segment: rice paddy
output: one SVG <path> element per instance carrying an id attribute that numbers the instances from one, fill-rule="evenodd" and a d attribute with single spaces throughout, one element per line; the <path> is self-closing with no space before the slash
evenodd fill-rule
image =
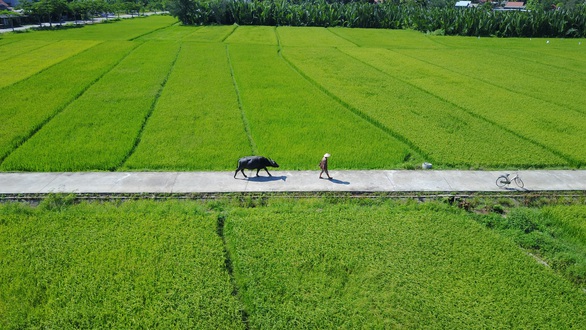
<path id="1" fill-rule="evenodd" d="M 586 140 L 586 110 L 583 90 L 586 65 L 582 43 L 575 40 L 505 39 L 432 36 L 404 30 L 246 26 L 183 26 L 167 15 L 69 29 L 1 35 L 0 54 L 5 64 L 0 82 L 0 171 L 186 170 L 232 170 L 238 157 L 258 154 L 276 159 L 284 170 L 313 170 L 325 151 L 335 155 L 335 167 L 341 169 L 378 169 L 415 168 L 422 162 L 432 162 L 435 168 L 484 169 L 507 168 L 581 168 L 586 161 L 582 140 Z"/>

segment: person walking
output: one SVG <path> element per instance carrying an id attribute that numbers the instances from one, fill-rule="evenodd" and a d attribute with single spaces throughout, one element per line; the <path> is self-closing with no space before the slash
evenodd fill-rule
<path id="1" fill-rule="evenodd" d="M 328 170 L 328 159 L 331 155 L 328 153 L 326 153 L 323 157 L 320 163 L 319 164 L 320 169 L 321 167 L 321 172 L 319 178 L 322 179 L 323 179 L 322 175 L 323 175 L 324 171 L 328 177 L 328 179 L 332 179 L 334 178 L 330 176 Z"/>

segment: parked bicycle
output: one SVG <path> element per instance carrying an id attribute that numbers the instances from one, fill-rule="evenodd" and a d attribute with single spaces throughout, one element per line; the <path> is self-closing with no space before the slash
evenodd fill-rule
<path id="1" fill-rule="evenodd" d="M 511 178 L 509 173 L 497 177 L 496 184 L 499 188 L 505 188 L 503 187 L 510 185 L 513 181 L 520 188 L 524 188 L 524 183 L 517 173 Z"/>

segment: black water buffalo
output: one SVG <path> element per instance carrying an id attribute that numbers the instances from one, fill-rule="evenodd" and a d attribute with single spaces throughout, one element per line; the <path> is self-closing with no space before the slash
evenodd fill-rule
<path id="1" fill-rule="evenodd" d="M 267 166 L 274 167 L 280 167 L 274 160 L 270 159 L 260 156 L 249 156 L 238 159 L 238 167 L 234 175 L 234 179 L 239 171 L 241 171 L 245 178 L 248 176 L 244 173 L 244 169 L 257 169 L 256 177 L 259 172 L 262 168 L 267 172 L 269 176 L 272 176 L 267 169 Z"/>

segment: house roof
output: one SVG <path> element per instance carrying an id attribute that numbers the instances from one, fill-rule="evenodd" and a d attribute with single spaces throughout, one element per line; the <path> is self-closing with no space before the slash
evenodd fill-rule
<path id="1" fill-rule="evenodd" d="M 525 8 L 525 6 L 524 2 L 507 2 L 504 7 L 505 8 Z"/>
<path id="2" fill-rule="evenodd" d="M 0 9 L 6 9 L 10 7 L 9 5 L 2 0 L 0 0 Z"/>

